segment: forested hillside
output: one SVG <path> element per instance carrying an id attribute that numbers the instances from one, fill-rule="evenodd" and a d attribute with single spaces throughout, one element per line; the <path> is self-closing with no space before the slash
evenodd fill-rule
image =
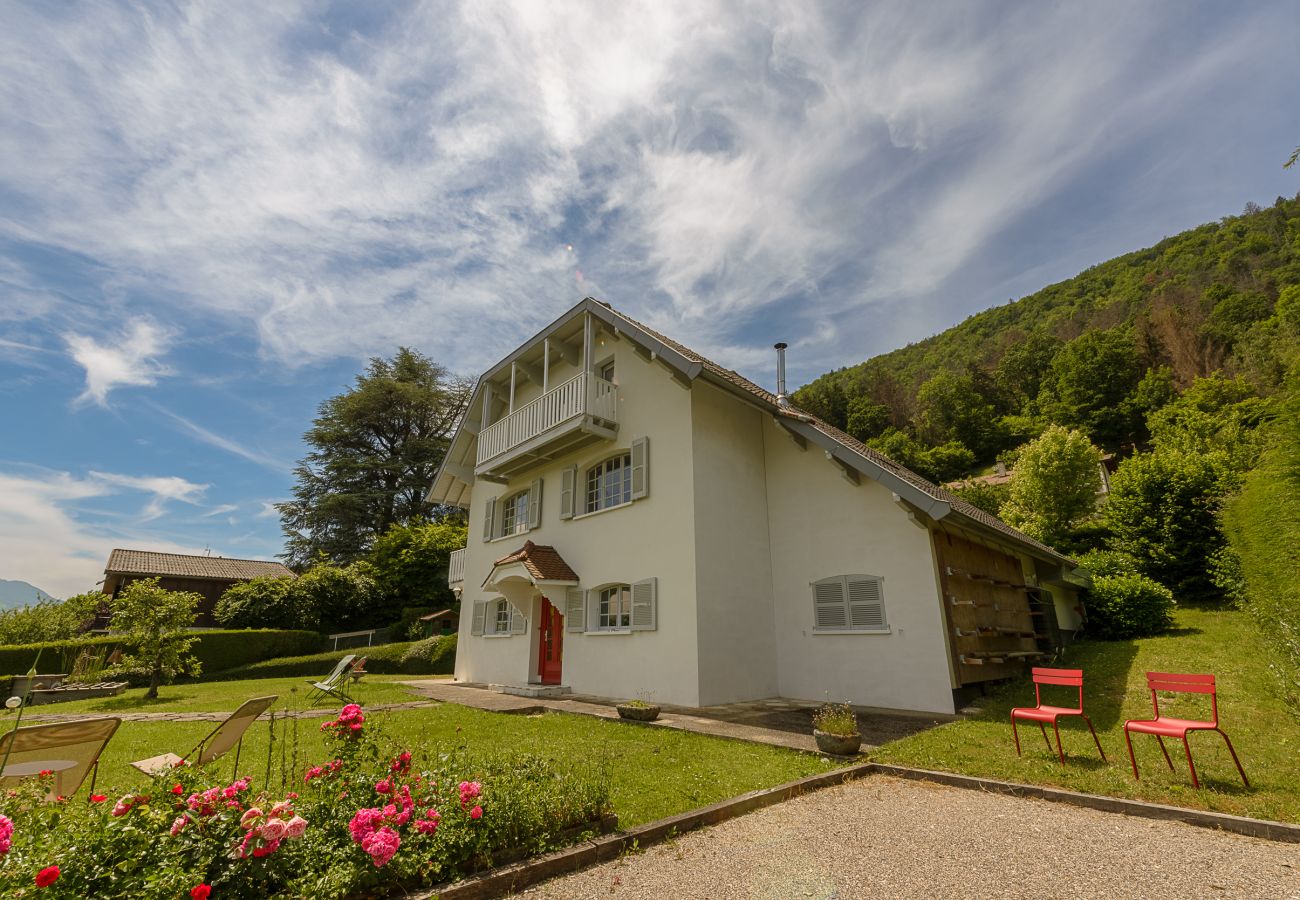
<path id="1" fill-rule="evenodd" d="M 1019 300 L 977 314 L 934 337 L 819 378 L 795 392 L 795 402 L 939 481 L 962 476 L 1040 433 L 1051 422 L 1083 430 L 1104 449 L 1115 450 L 1147 441 L 1146 416 L 1196 379 L 1216 372 L 1243 379 L 1264 397 L 1281 389 L 1287 348 L 1280 346 L 1278 298 L 1287 287 L 1300 285 L 1300 197 L 1262 209 L 1250 203 L 1244 213 L 1173 236 L 1148 249 L 1116 258 Z"/>

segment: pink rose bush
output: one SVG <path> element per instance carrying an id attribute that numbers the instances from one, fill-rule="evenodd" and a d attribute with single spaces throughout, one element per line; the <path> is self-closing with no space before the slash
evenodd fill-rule
<path id="1" fill-rule="evenodd" d="M 516 754 L 471 758 L 464 749 L 427 748 L 423 756 L 386 744 L 382 723 L 368 718 L 360 706 L 350 703 L 322 725 L 327 760 L 290 763 L 285 752 L 278 771 L 273 766 L 275 744 L 265 763 L 266 784 L 247 776 L 214 782 L 215 767 L 187 766 L 169 770 L 149 786 L 111 801 L 108 795 L 81 793 L 59 804 L 43 802 L 53 776 L 33 778 L 0 795 L 0 896 L 128 898 L 135 900 L 369 896 L 433 886 L 488 866 L 502 851 L 544 852 L 572 839 L 573 828 L 588 824 L 607 810 L 607 788 L 584 772 L 560 772 L 552 762 Z"/>

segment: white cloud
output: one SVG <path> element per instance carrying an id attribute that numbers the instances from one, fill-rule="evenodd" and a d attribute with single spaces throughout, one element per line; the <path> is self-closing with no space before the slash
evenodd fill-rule
<path id="1" fill-rule="evenodd" d="M 204 513 L 203 518 L 213 517 L 236 511 L 239 508 L 237 504 L 221 504 Z"/>
<path id="2" fill-rule="evenodd" d="M 204 443 L 278 472 L 287 472 L 292 468 L 290 465 L 246 446 L 232 439 L 211 431 L 184 417 L 156 404 L 148 404 L 156 411 L 178 424 L 184 432 Z"/>
<path id="3" fill-rule="evenodd" d="M 283 501 L 260 501 L 260 510 L 255 514 L 255 518 L 260 519 L 278 518 L 280 513 L 275 504 Z"/>
<path id="4" fill-rule="evenodd" d="M 74 333 L 65 333 L 65 340 L 73 358 L 85 371 L 86 390 L 76 399 L 80 403 L 91 401 L 106 408 L 109 392 L 120 386 L 152 386 L 160 375 L 168 374 L 168 369 L 156 359 L 164 354 L 170 341 L 170 332 L 145 319 L 135 319 L 105 343 L 101 343 L 91 336 Z"/>
<path id="5" fill-rule="evenodd" d="M 151 494 L 151 498 L 141 513 L 141 522 L 151 521 L 164 514 L 167 501 L 177 501 L 197 506 L 209 485 L 193 483 L 177 476 L 136 476 L 90 471 L 91 480 L 115 487 Z"/>
<path id="6" fill-rule="evenodd" d="M 77 511 L 77 502 L 106 496 L 123 488 L 151 492 L 157 489 L 176 497 L 194 496 L 195 490 L 160 479 L 132 479 L 98 472 L 87 478 L 78 478 L 66 472 L 39 471 L 33 474 L 0 473 L 0 564 L 3 568 L 2 577 L 27 581 L 59 597 L 93 589 L 100 580 L 110 551 L 119 546 L 141 546 L 164 552 L 193 553 L 202 551 L 157 534 L 146 534 L 116 525 L 111 528 L 81 520 Z"/>

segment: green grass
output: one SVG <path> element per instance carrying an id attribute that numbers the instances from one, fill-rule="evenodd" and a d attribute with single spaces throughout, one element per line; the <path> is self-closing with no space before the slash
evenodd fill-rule
<path id="1" fill-rule="evenodd" d="M 181 683 L 160 687 L 157 700 L 145 700 L 145 688 L 128 689 L 119 696 L 30 707 L 24 714 L 24 719 L 37 717 L 44 713 L 140 713 L 151 712 L 232 711 L 250 697 L 276 695 L 280 698 L 275 708 L 319 708 L 324 711 L 338 705 L 332 700 L 309 703 L 306 698 L 311 689 L 305 679 L 298 677 Z M 418 699 L 408 688 L 394 682 L 401 680 L 415 680 L 424 676 L 370 674 L 349 691 L 363 705 L 395 703 Z M 13 713 L 6 713 L 0 719 L 0 725 L 13 719 Z"/>
<path id="2" fill-rule="evenodd" d="M 520 751 L 549 757 L 564 765 L 582 767 L 609 776 L 612 803 L 623 827 L 647 822 L 833 768 L 832 764 L 814 755 L 683 732 L 561 713 L 527 716 L 492 713 L 447 703 L 431 707 L 375 713 L 370 717 L 395 746 L 412 750 L 416 761 L 458 749 L 480 757 L 503 751 Z M 96 791 L 113 796 L 143 787 L 147 782 L 128 763 L 165 752 L 186 753 L 215 726 L 210 722 L 123 722 L 103 754 Z M 292 755 L 293 723 L 277 719 L 273 761 L 268 770 L 269 726 L 264 720 L 254 724 L 244 742 L 239 770 L 263 784 L 278 788 L 285 768 L 293 772 L 294 783 L 306 765 L 328 760 L 318 724 L 337 714 L 337 704 L 320 704 L 320 715 L 297 723 L 298 765 L 281 766 L 281 754 Z M 292 678 L 165 687 L 158 703 L 129 708 L 170 711 L 234 709 L 235 701 L 306 685 Z M 400 685 L 367 679 L 363 701 L 373 703 L 411 698 Z M 233 776 L 233 754 L 213 763 L 214 781 Z M 91 712 L 123 711 L 76 704 Z M 0 720 L 0 729 L 11 726 L 12 714 Z M 60 704 L 56 709 L 73 711 L 74 704 Z M 297 694 L 293 708 L 305 708 Z"/>
<path id="3" fill-rule="evenodd" d="M 1026 679 L 981 700 L 982 714 L 885 745 L 871 755 L 877 761 L 1210 810 L 1288 822 L 1300 822 L 1300 725 L 1281 700 L 1259 635 L 1250 619 L 1241 612 L 1184 608 L 1176 612 L 1174 633 L 1135 641 L 1081 642 L 1069 648 L 1061 666 L 1085 670 L 1085 703 L 1110 762 L 1102 763 L 1083 723 L 1077 719 L 1063 720 L 1062 737 L 1068 759 L 1062 768 L 1033 725 L 1020 726 L 1024 758 L 1016 757 L 1008 714 L 1013 706 L 1033 706 L 1033 687 Z M 1146 671 L 1207 672 L 1217 675 L 1221 725 L 1231 738 L 1252 785 L 1243 787 L 1221 738 L 1213 733 L 1192 734 L 1191 744 L 1203 790 L 1192 789 L 1180 743 L 1166 740 L 1176 769 L 1170 773 L 1153 736 L 1132 736 L 1142 781 L 1132 778 L 1121 725 L 1128 718 L 1150 718 L 1151 704 L 1145 681 Z M 1208 717 L 1209 703 L 1204 697 L 1167 706 L 1162 696 L 1162 712 L 1194 718 Z M 1066 692 L 1055 700 L 1045 693 L 1044 702 L 1071 705 L 1070 688 L 1058 688 Z"/>

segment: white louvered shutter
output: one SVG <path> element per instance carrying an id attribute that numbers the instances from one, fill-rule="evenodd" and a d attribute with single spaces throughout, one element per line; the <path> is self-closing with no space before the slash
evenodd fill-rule
<path id="1" fill-rule="evenodd" d="M 569 466 L 562 471 L 561 503 L 560 519 L 570 519 L 574 516 L 575 504 L 575 487 L 577 479 L 577 466 Z"/>
<path id="2" fill-rule="evenodd" d="M 539 478 L 531 483 L 528 498 L 528 529 L 537 529 L 541 526 L 542 494 L 543 480 Z"/>
<path id="3" fill-rule="evenodd" d="M 495 526 L 497 498 L 489 498 L 485 506 L 484 519 L 484 533 L 483 537 L 484 541 L 489 541 L 495 537 Z"/>
<path id="4" fill-rule="evenodd" d="M 631 462 L 631 496 L 633 500 L 643 498 L 648 495 L 648 437 L 643 437 L 632 441 L 630 450 Z"/>
<path id="5" fill-rule="evenodd" d="M 887 626 L 884 604 L 882 579 L 871 576 L 846 576 L 849 628 L 855 630 L 884 630 Z"/>
<path id="6" fill-rule="evenodd" d="M 484 623 L 486 608 L 486 602 L 479 600 L 475 600 L 473 607 L 471 634 L 477 636 L 483 635 L 484 631 Z"/>
<path id="7" fill-rule="evenodd" d="M 631 584 L 632 607 L 631 626 L 632 631 L 652 631 L 657 629 L 657 578 L 651 578 Z"/>
<path id="8" fill-rule="evenodd" d="M 848 625 L 844 578 L 836 576 L 815 582 L 813 586 L 814 602 L 814 628 L 820 630 L 846 629 Z"/>
<path id="9" fill-rule="evenodd" d="M 585 632 L 586 625 L 585 592 L 577 588 L 569 588 L 566 595 L 565 618 L 565 631 L 570 632 Z"/>
<path id="10" fill-rule="evenodd" d="M 510 604 L 510 633 L 513 635 L 521 635 L 527 633 L 527 618 L 515 608 L 513 604 Z"/>

